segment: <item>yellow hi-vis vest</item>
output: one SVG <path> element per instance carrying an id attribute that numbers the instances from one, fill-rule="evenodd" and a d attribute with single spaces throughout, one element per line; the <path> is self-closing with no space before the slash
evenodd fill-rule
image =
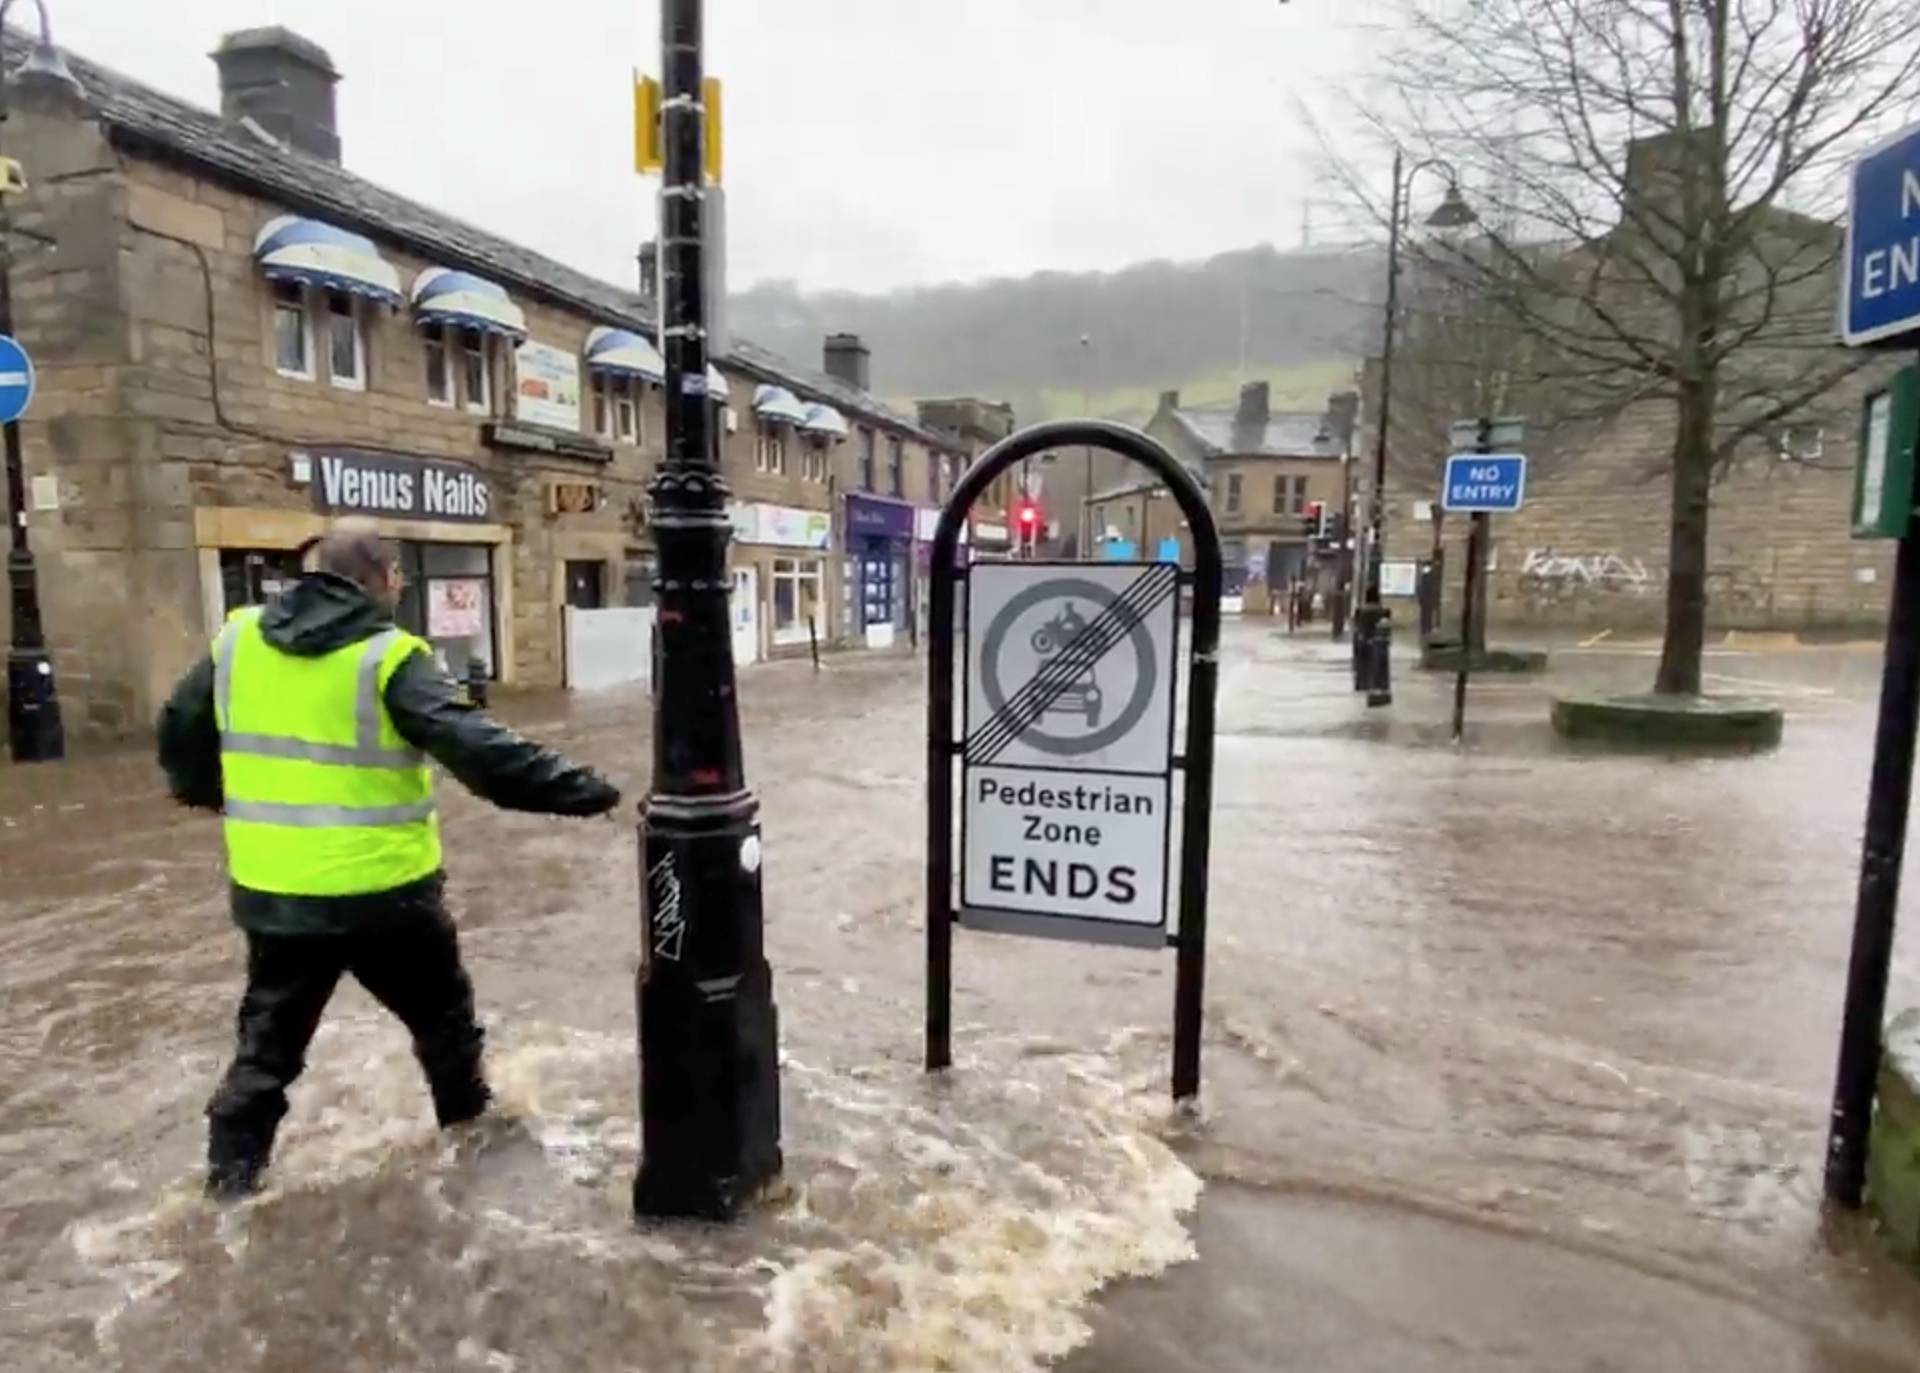
<path id="1" fill-rule="evenodd" d="M 415 651 L 429 651 L 425 642 L 394 627 L 328 653 L 308 657 L 285 653 L 264 640 L 258 608 L 235 613 L 214 642 L 216 720 L 220 729 L 225 838 L 231 879 L 249 890 L 286 895 L 339 896 L 378 893 L 425 877 L 440 869 L 442 859 L 430 775 L 423 756 L 400 737 L 384 705 L 383 690 L 397 667 Z"/>

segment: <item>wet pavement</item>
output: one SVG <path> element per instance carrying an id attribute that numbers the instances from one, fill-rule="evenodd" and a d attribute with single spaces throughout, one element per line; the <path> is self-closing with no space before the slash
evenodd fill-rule
<path id="1" fill-rule="evenodd" d="M 1557 653 L 1548 681 L 1477 679 L 1465 751 L 1445 737 L 1449 684 L 1401 665 L 1396 706 L 1371 713 L 1347 691 L 1344 652 L 1320 636 L 1231 626 L 1223 658 L 1204 1109 L 1189 1120 L 1166 1106 L 1172 957 L 959 932 L 956 943 L 956 1070 L 942 1081 L 920 1075 L 922 663 L 853 656 L 751 669 L 743 678 L 749 769 L 764 802 L 767 909 L 783 1036 L 788 1177 L 766 1208 L 735 1229 L 631 1226 L 626 1201 L 637 1149 L 631 983 L 638 943 L 631 825 L 500 815 L 443 786 L 450 881 L 511 1121 L 454 1139 L 436 1133 L 403 1036 L 354 988 L 337 998 L 298 1087 L 267 1195 L 228 1212 L 197 1199 L 202 1105 L 227 1051 L 241 943 L 226 920 L 216 824 L 170 808 L 140 751 L 0 775 L 0 1369 L 228 1369 L 1018 1369 L 1068 1352 L 1071 1369 L 1920 1368 L 1920 1284 L 1884 1261 L 1857 1223 L 1821 1219 L 1819 1174 L 1871 744 L 1876 651 L 1758 645 L 1713 654 L 1710 687 L 1773 698 L 1790 712 L 1785 745 L 1763 756 L 1620 756 L 1558 745 L 1544 721 L 1552 685 L 1645 687 L 1652 648 L 1611 642 Z M 517 721 L 642 790 L 646 755 L 643 699 L 512 701 Z M 1905 940 L 1891 1004 L 1920 1005 L 1920 964 Z"/>

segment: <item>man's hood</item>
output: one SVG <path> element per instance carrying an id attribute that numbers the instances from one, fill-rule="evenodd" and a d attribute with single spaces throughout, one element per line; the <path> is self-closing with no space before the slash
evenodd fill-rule
<path id="1" fill-rule="evenodd" d="M 279 650 L 301 656 L 317 656 L 366 639 L 392 625 L 392 614 L 372 599 L 367 592 L 352 581 L 330 573 L 311 573 L 266 606 L 259 621 L 264 639 Z"/>

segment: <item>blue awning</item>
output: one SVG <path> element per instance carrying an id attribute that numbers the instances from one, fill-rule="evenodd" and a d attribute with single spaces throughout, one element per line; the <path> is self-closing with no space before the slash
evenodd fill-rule
<path id="1" fill-rule="evenodd" d="M 527 336 L 524 314 L 500 285 L 469 273 L 435 266 L 422 271 L 415 280 L 410 294 L 416 319 L 424 323 L 445 324 L 499 334 L 519 341 Z"/>
<path id="2" fill-rule="evenodd" d="M 639 334 L 615 328 L 598 327 L 589 334 L 585 348 L 585 361 L 590 369 L 638 377 L 656 383 L 663 382 L 665 374 L 664 363 L 653 344 Z"/>
<path id="3" fill-rule="evenodd" d="M 850 433 L 850 428 L 844 416 L 836 408 L 820 403 L 816 403 L 806 407 L 805 417 L 800 421 L 800 426 L 805 432 L 845 439 Z"/>
<path id="4" fill-rule="evenodd" d="M 395 305 L 402 303 L 397 270 L 384 260 L 369 239 L 318 220 L 285 215 L 272 219 L 259 230 L 254 242 L 254 256 L 268 279 L 294 281 L 360 295 Z"/>
<path id="5" fill-rule="evenodd" d="M 765 420 L 795 424 L 801 424 L 807 417 L 808 408 L 785 388 L 769 384 L 762 384 L 755 389 L 753 407 L 756 415 Z"/>

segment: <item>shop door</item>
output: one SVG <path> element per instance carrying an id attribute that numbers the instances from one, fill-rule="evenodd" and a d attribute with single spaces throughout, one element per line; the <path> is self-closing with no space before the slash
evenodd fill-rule
<path id="1" fill-rule="evenodd" d="M 732 574 L 731 615 L 733 657 L 737 666 L 756 663 L 759 656 L 757 581 L 756 568 L 735 568 Z"/>
<path id="2" fill-rule="evenodd" d="M 600 609 L 605 607 L 604 584 L 604 564 L 599 561 L 568 560 L 565 564 L 565 604 L 576 609 Z"/>

